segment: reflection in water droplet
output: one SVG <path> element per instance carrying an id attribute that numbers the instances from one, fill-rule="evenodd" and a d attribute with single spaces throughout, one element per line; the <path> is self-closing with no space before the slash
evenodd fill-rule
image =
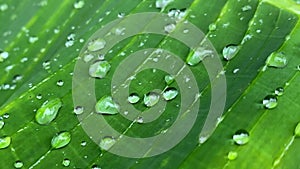
<path id="1" fill-rule="evenodd" d="M 135 93 L 131 94 L 128 98 L 128 102 L 132 104 L 133 104 L 137 103 L 140 99 L 140 97 Z"/>
<path id="2" fill-rule="evenodd" d="M 186 60 L 187 64 L 191 65 L 192 66 L 193 66 L 199 63 L 200 62 L 206 57 L 213 54 L 213 51 L 206 49 L 204 47 L 200 47 L 198 48 L 193 52 L 190 54 L 189 55 Z"/>
<path id="3" fill-rule="evenodd" d="M 74 111 L 74 113 L 78 115 L 83 113 L 84 109 L 82 106 L 76 106 L 73 111 Z"/>
<path id="4" fill-rule="evenodd" d="M 115 114 L 119 113 L 119 105 L 114 102 L 111 96 L 106 96 L 102 97 L 97 103 L 96 102 L 95 109 L 97 113 L 106 114 Z"/>
<path id="5" fill-rule="evenodd" d="M 7 136 L 5 137 L 1 137 L 0 140 L 0 149 L 3 149 L 8 147 L 11 143 L 11 137 Z"/>
<path id="6" fill-rule="evenodd" d="M 229 45 L 225 47 L 224 46 L 222 53 L 223 57 L 227 60 L 230 60 L 235 57 L 235 56 L 238 52 L 239 50 L 239 46 L 235 45 Z"/>
<path id="7" fill-rule="evenodd" d="M 178 94 L 178 93 L 177 89 L 173 88 L 168 88 L 168 90 L 167 88 L 163 94 L 164 99 L 167 101 L 174 99 Z"/>
<path id="8" fill-rule="evenodd" d="M 62 164 L 64 167 L 68 167 L 70 165 L 71 161 L 70 160 L 66 158 L 66 160 L 65 158 L 62 162 Z"/>
<path id="9" fill-rule="evenodd" d="M 39 124 L 43 125 L 48 124 L 53 121 L 56 117 L 59 109 L 61 108 L 62 104 L 61 100 L 58 98 L 47 101 L 43 103 L 43 104 L 38 110 L 35 116 L 36 122 Z"/>
<path id="10" fill-rule="evenodd" d="M 151 92 L 149 93 L 144 95 L 144 103 L 147 107 L 151 107 L 158 103 L 160 97 L 157 93 L 153 92 Z"/>
<path id="11" fill-rule="evenodd" d="M 263 100 L 263 104 L 266 109 L 272 109 L 276 107 L 278 103 L 277 102 L 277 97 L 273 95 L 270 95 L 266 96 Z"/>
<path id="12" fill-rule="evenodd" d="M 277 87 L 279 88 L 276 88 L 274 93 L 276 94 L 274 95 L 281 96 L 282 96 L 284 92 L 284 88 L 282 87 Z"/>
<path id="13" fill-rule="evenodd" d="M 89 51 L 96 51 L 100 50 L 104 48 L 106 44 L 106 41 L 103 39 L 100 38 L 96 39 L 88 43 L 88 47 L 87 47 Z"/>
<path id="14" fill-rule="evenodd" d="M 231 160 L 235 160 L 237 158 L 238 154 L 238 153 L 234 151 L 230 151 L 227 156 L 228 159 Z"/>
<path id="15" fill-rule="evenodd" d="M 266 63 L 266 65 L 270 67 L 281 68 L 285 67 L 287 64 L 287 59 L 284 53 L 282 52 L 274 52 L 267 58 Z"/>
<path id="16" fill-rule="evenodd" d="M 101 140 L 99 146 L 102 148 L 100 149 L 106 150 L 110 149 L 116 142 L 116 141 L 113 137 L 109 136 L 107 136 L 102 139 Z"/>
<path id="17" fill-rule="evenodd" d="M 167 85 L 169 85 L 173 83 L 174 81 L 174 77 L 170 75 L 166 75 L 164 78 L 165 81 Z"/>
<path id="18" fill-rule="evenodd" d="M 71 139 L 71 134 L 68 132 L 62 132 L 58 134 L 57 134 L 53 137 L 51 141 L 51 145 L 54 149 L 58 149 L 64 147 L 70 143 Z"/>
<path id="19" fill-rule="evenodd" d="M 14 165 L 15 168 L 22 168 L 24 164 L 23 163 L 23 162 L 18 160 L 18 161 L 15 162 Z"/>
<path id="20" fill-rule="evenodd" d="M 99 61 L 93 64 L 89 67 L 89 74 L 91 77 L 100 78 L 104 78 L 107 74 L 109 71 L 111 67 L 111 65 L 106 61 Z"/>
<path id="21" fill-rule="evenodd" d="M 243 145 L 249 142 L 249 133 L 245 130 L 239 130 L 233 135 L 233 139 L 235 143 L 239 145 Z"/>

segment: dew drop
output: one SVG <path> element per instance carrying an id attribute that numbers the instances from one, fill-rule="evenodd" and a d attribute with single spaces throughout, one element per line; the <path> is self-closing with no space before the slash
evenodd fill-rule
<path id="1" fill-rule="evenodd" d="M 167 33 L 170 33 L 175 30 L 176 26 L 175 24 L 168 24 L 164 27 L 164 31 Z"/>
<path id="2" fill-rule="evenodd" d="M 167 101 L 174 99 L 178 94 L 178 91 L 174 88 L 170 88 L 166 89 L 166 90 L 163 94 L 163 98 Z"/>
<path id="3" fill-rule="evenodd" d="M 0 137 L 0 149 L 3 149 L 8 147 L 11 143 L 11 137 L 7 136 L 3 137 Z"/>
<path id="4" fill-rule="evenodd" d="M 33 37 L 29 37 L 29 43 L 31 43 L 31 44 L 36 42 L 36 40 L 37 42 L 39 38 L 35 36 L 31 36 Z"/>
<path id="5" fill-rule="evenodd" d="M 199 63 L 206 57 L 214 53 L 210 50 L 204 48 L 204 47 L 200 47 L 198 48 L 188 56 L 186 60 L 187 64 L 193 66 Z"/>
<path id="6" fill-rule="evenodd" d="M 86 54 L 87 55 L 84 55 L 83 59 L 85 63 L 86 61 L 86 63 L 90 61 L 94 58 L 94 55 L 90 54 Z"/>
<path id="7" fill-rule="evenodd" d="M 144 100 L 143 98 L 144 103 L 147 107 L 151 107 L 158 103 L 160 97 L 157 93 L 153 92 L 150 92 L 150 93 L 144 95 Z"/>
<path id="8" fill-rule="evenodd" d="M 284 88 L 282 87 L 277 87 L 279 88 L 276 88 L 274 93 L 276 94 L 274 95 L 281 96 L 282 96 L 284 92 Z"/>
<path id="9" fill-rule="evenodd" d="M 144 121 L 142 117 L 138 117 L 136 120 L 137 123 L 143 123 Z"/>
<path id="10" fill-rule="evenodd" d="M 107 136 L 103 138 L 102 138 L 99 144 L 99 145 L 101 148 L 101 149 L 105 150 L 109 150 L 116 142 L 116 140 L 111 136 Z"/>
<path id="11" fill-rule="evenodd" d="M 278 103 L 277 101 L 277 97 L 273 95 L 270 95 L 266 96 L 263 100 L 263 104 L 266 109 L 272 109 L 276 107 Z"/>
<path id="12" fill-rule="evenodd" d="M 74 113 L 78 115 L 83 113 L 84 109 L 82 106 L 76 106 L 73 111 Z"/>
<path id="13" fill-rule="evenodd" d="M 23 163 L 23 162 L 19 160 L 14 163 L 14 167 L 18 169 L 18 168 L 22 168 L 24 164 Z"/>
<path id="14" fill-rule="evenodd" d="M 238 153 L 234 151 L 230 151 L 227 156 L 228 159 L 231 160 L 235 160 L 237 158 L 238 154 Z"/>
<path id="15" fill-rule="evenodd" d="M 87 49 L 90 51 L 96 51 L 100 50 L 104 48 L 106 44 L 106 41 L 104 39 L 100 38 L 99 38 L 97 39 L 96 39 L 88 43 L 88 45 Z"/>
<path id="16" fill-rule="evenodd" d="M 224 47 L 222 51 L 222 53 L 223 57 L 227 60 L 230 60 L 235 57 L 235 56 L 238 52 L 239 50 L 239 46 L 235 45 L 227 45 L 229 46 Z"/>
<path id="17" fill-rule="evenodd" d="M 73 4 L 73 6 L 75 9 L 79 9 L 83 8 L 85 3 L 83 2 L 85 1 L 80 0 L 82 1 L 78 1 Z"/>
<path id="18" fill-rule="evenodd" d="M 58 80 L 56 84 L 58 84 L 56 85 L 60 87 L 64 85 L 64 82 L 62 80 Z"/>
<path id="19" fill-rule="evenodd" d="M 102 168 L 97 165 L 94 165 L 90 168 L 95 169 L 100 169 Z"/>
<path id="20" fill-rule="evenodd" d="M 9 53 L 4 51 L 0 50 L 0 62 L 2 62 L 9 57 Z"/>
<path id="21" fill-rule="evenodd" d="M 42 95 L 41 94 L 37 94 L 39 95 L 36 95 L 36 97 L 38 100 L 42 99 Z"/>
<path id="22" fill-rule="evenodd" d="M 211 23 L 209 26 L 209 31 L 215 31 L 217 27 L 218 26 L 214 23 Z"/>
<path id="23" fill-rule="evenodd" d="M 48 101 L 44 102 L 42 106 L 38 109 L 36 114 L 35 117 L 37 123 L 43 125 L 48 124 L 53 121 L 56 117 L 59 110 L 62 106 L 62 103 L 60 99 L 58 98 Z"/>
<path id="24" fill-rule="evenodd" d="M 156 8 L 163 9 L 170 3 L 174 0 L 156 0 L 155 4 Z"/>
<path id="25" fill-rule="evenodd" d="M 69 159 L 65 158 L 62 162 L 62 164 L 64 167 L 68 167 L 70 165 L 71 161 Z"/>
<path id="26" fill-rule="evenodd" d="M 248 143 L 249 141 L 249 134 L 246 130 L 240 129 L 242 130 L 238 130 L 233 136 L 233 140 L 236 144 L 240 145 L 244 145 Z"/>
<path id="27" fill-rule="evenodd" d="M 57 134 L 53 137 L 51 141 L 51 145 L 54 149 L 58 149 L 64 147 L 70 143 L 71 139 L 71 134 L 68 132 L 62 132 L 58 134 Z"/>
<path id="28" fill-rule="evenodd" d="M 140 97 L 135 93 L 131 94 L 128 96 L 128 102 L 132 104 L 133 104 L 137 103 L 140 99 Z"/>
<path id="29" fill-rule="evenodd" d="M 82 141 L 80 145 L 84 147 L 85 145 L 86 147 L 87 143 L 86 141 Z"/>
<path id="30" fill-rule="evenodd" d="M 0 6 L 0 11 L 6 11 L 8 9 L 8 5 L 7 4 L 3 4 L 1 5 Z"/>
<path id="31" fill-rule="evenodd" d="M 102 97 L 97 103 L 96 102 L 95 109 L 97 113 L 106 114 L 118 114 L 119 112 L 119 105 L 114 102 L 111 96 L 106 96 Z"/>
<path id="32" fill-rule="evenodd" d="M 274 52 L 267 58 L 266 63 L 266 65 L 270 67 L 281 68 L 285 67 L 287 64 L 287 59 L 284 53 L 282 52 Z"/>
<path id="33" fill-rule="evenodd" d="M 169 85 L 173 83 L 174 81 L 174 77 L 170 75 L 166 75 L 164 78 L 165 81 L 167 85 Z"/>
<path id="34" fill-rule="evenodd" d="M 100 78 L 104 78 L 107 74 L 109 71 L 111 67 L 111 65 L 106 61 L 99 61 L 93 64 L 89 67 L 89 74 L 91 77 Z"/>
<path id="35" fill-rule="evenodd" d="M 248 11 L 249 11 L 253 8 L 249 5 L 245 5 L 247 6 L 243 6 L 242 9 L 243 12 Z"/>

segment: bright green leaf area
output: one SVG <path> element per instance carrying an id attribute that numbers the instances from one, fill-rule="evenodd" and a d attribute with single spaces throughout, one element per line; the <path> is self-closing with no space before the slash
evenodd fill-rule
<path id="1" fill-rule="evenodd" d="M 45 0 L 29 1 L 1 0 L 0 5 L 0 48 L 2 53 L 0 57 L 0 109 L 1 121 L 0 138 L 10 138 L 9 145 L 2 146 L 0 150 L 0 169 L 14 168 L 14 164 L 21 161 L 24 168 L 63 168 L 64 159 L 69 159 L 68 168 L 90 168 L 98 166 L 104 169 L 146 168 L 225 169 L 257 169 L 262 168 L 299 169 L 300 147 L 299 129 L 300 113 L 299 67 L 300 63 L 300 5 L 290 0 L 174 0 L 162 10 L 155 7 L 155 0 L 122 0 L 100 1 L 84 0 L 84 5 L 74 5 L 75 1 L 49 1 Z M 121 157 L 100 149 L 83 130 L 73 110 L 77 106 L 72 103 L 72 74 L 76 60 L 82 47 L 92 34 L 106 24 L 116 19 L 122 14 L 126 15 L 143 12 L 165 12 L 174 9 L 187 9 L 185 18 L 202 30 L 210 40 L 216 49 L 223 64 L 227 81 L 227 101 L 222 120 L 210 138 L 204 144 L 199 144 L 199 135 L 210 106 L 211 85 L 205 67 L 201 62 L 190 68 L 196 78 L 201 96 L 199 114 L 191 131 L 181 142 L 169 151 L 153 157 L 136 159 Z M 190 52 L 188 48 L 177 40 L 159 35 L 149 34 L 134 36 L 115 45 L 105 57 L 112 67 L 104 78 L 95 81 L 97 99 L 111 95 L 110 82 L 116 68 L 123 59 L 122 52 L 129 54 L 136 51 L 149 48 L 161 48 L 171 51 L 185 61 Z M 135 124 L 118 114 L 105 116 L 106 120 L 114 129 L 131 137 L 148 137 L 159 134 L 170 127 L 175 120 L 181 102 L 180 89 L 178 95 L 167 103 L 164 113 L 157 119 L 150 123 L 142 124 Z M 163 71 L 143 70 L 131 82 L 128 96 L 132 93 L 136 93 L 141 97 L 155 89 L 163 90 L 166 86 L 165 77 L 167 73 Z M 35 115 L 44 102 L 57 98 L 61 99 L 62 105 L 53 121 L 46 125 L 41 125 L 36 122 Z M 280 68 L 265 65 L 267 58 L 272 52 L 284 54 L 288 64 Z M 268 95 L 273 95 L 277 87 L 282 87 L 284 92 L 277 99 L 278 105 L 273 109 L 265 109 L 261 101 Z M 71 138 L 65 146 L 54 150 L 51 145 L 52 137 L 61 132 L 69 132 Z M 249 141 L 244 145 L 236 145 L 231 137 L 241 128 L 249 133 Z M 240 47 L 230 61 L 223 59 L 222 52 L 227 45 L 236 45 Z M 132 106 L 139 110 L 149 109 L 140 101 Z M 167 86 L 178 89 L 178 85 L 175 81 Z M 234 159 L 227 157 L 230 152 L 236 153 Z M 211 24 L 215 25 L 214 29 L 208 29 Z M 146 39 L 144 45 L 140 45 Z"/>

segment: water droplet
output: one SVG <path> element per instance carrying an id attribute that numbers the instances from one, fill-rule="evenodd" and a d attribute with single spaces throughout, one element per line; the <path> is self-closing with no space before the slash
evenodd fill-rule
<path id="1" fill-rule="evenodd" d="M 15 168 L 22 168 L 24 164 L 23 163 L 23 162 L 18 160 L 18 161 L 15 162 L 14 165 Z"/>
<path id="2" fill-rule="evenodd" d="M 90 54 L 86 54 L 86 56 L 85 54 L 83 59 L 85 63 L 86 61 L 86 63 L 90 61 L 94 58 L 94 55 Z"/>
<path id="3" fill-rule="evenodd" d="M 164 99 L 168 101 L 173 99 L 178 95 L 178 91 L 174 88 L 168 88 L 168 90 L 167 88 L 163 94 Z"/>
<path id="4" fill-rule="evenodd" d="M 253 8 L 249 5 L 245 5 L 247 6 L 243 6 L 242 9 L 243 12 L 248 11 L 249 11 Z"/>
<path id="5" fill-rule="evenodd" d="M 267 59 L 266 61 L 266 65 L 271 67 L 282 68 L 286 66 L 287 64 L 287 59 L 284 53 L 282 52 L 273 52 Z"/>
<path id="6" fill-rule="evenodd" d="M 192 66 L 193 66 L 199 63 L 206 57 L 214 53 L 210 50 L 204 48 L 204 47 L 200 47 L 198 48 L 193 52 L 192 53 L 191 55 L 190 53 L 186 60 L 187 64 L 191 65 Z"/>
<path id="7" fill-rule="evenodd" d="M 100 169 L 102 168 L 97 165 L 94 165 L 90 168 L 95 169 Z"/>
<path id="8" fill-rule="evenodd" d="M 144 121 L 142 117 L 138 117 L 136 120 L 137 123 L 143 123 Z"/>
<path id="9" fill-rule="evenodd" d="M 58 149 L 64 147 L 70 143 L 71 139 L 71 134 L 68 132 L 62 132 L 58 134 L 57 134 L 53 137 L 51 141 L 51 145 L 54 149 Z"/>
<path id="10" fill-rule="evenodd" d="M 238 153 L 234 151 L 230 151 L 227 156 L 228 159 L 231 160 L 235 160 L 237 158 L 238 154 Z"/>
<path id="11" fill-rule="evenodd" d="M 137 103 L 140 99 L 140 98 L 136 93 L 132 93 L 134 94 L 129 95 L 128 100 L 129 103 L 133 104 Z"/>
<path id="12" fill-rule="evenodd" d="M 9 57 L 9 53 L 4 51 L 0 50 L 0 62 L 2 62 Z"/>
<path id="13" fill-rule="evenodd" d="M 296 137 L 300 137 L 300 121 L 296 126 L 294 132 L 294 134 Z"/>
<path id="14" fill-rule="evenodd" d="M 156 0 L 155 4 L 156 8 L 163 9 L 170 3 L 174 0 Z"/>
<path id="15" fill-rule="evenodd" d="M 175 30 L 176 26 L 175 24 L 168 24 L 164 27 L 164 31 L 167 33 L 170 33 Z"/>
<path id="16" fill-rule="evenodd" d="M 104 48 L 106 44 L 106 41 L 104 39 L 100 38 L 99 38 L 97 39 L 96 39 L 88 43 L 88 47 L 87 47 L 89 51 L 96 51 L 100 50 Z"/>
<path id="17" fill-rule="evenodd" d="M 151 107 L 158 103 L 160 97 L 157 93 L 153 92 L 151 92 L 149 93 L 144 95 L 144 100 L 143 100 L 145 105 L 148 107 Z"/>
<path id="18" fill-rule="evenodd" d="M 42 96 L 43 95 L 40 94 L 36 95 L 36 98 L 40 100 L 41 98 L 42 100 Z"/>
<path id="19" fill-rule="evenodd" d="M 70 165 L 71 161 L 69 159 L 65 158 L 62 162 L 62 164 L 64 167 L 68 167 Z"/>
<path id="20" fill-rule="evenodd" d="M 83 8 L 84 4 L 85 4 L 84 1 L 80 0 L 82 1 L 78 1 L 73 4 L 75 5 L 73 5 L 75 9 L 79 9 Z"/>
<path id="21" fill-rule="evenodd" d="M 118 14 L 118 18 L 123 18 L 125 15 L 125 13 L 121 12 L 119 13 Z"/>
<path id="22" fill-rule="evenodd" d="M 3 149 L 8 147 L 11 143 L 11 137 L 7 136 L 5 137 L 1 137 L 0 140 L 0 149 Z"/>
<path id="23" fill-rule="evenodd" d="M 106 114 L 115 114 L 119 113 L 119 105 L 114 102 L 111 96 L 106 96 L 102 97 L 97 103 L 96 102 L 95 109 L 97 113 Z"/>
<path id="24" fill-rule="evenodd" d="M 279 88 L 276 88 L 274 93 L 276 94 L 274 95 L 281 96 L 282 96 L 284 92 L 284 88 L 282 87 L 277 87 Z"/>
<path id="25" fill-rule="evenodd" d="M 60 86 L 60 87 L 64 85 L 64 82 L 62 80 L 58 80 L 56 84 L 58 85 L 56 86 Z"/>
<path id="26" fill-rule="evenodd" d="M 199 136 L 199 143 L 202 144 L 207 141 L 208 137 L 201 136 L 200 138 Z"/>
<path id="27" fill-rule="evenodd" d="M 209 31 L 215 31 L 217 27 L 218 26 L 214 23 L 211 23 L 209 26 Z"/>
<path id="28" fill-rule="evenodd" d="M 234 69 L 233 72 L 235 74 L 239 71 L 238 67 L 237 69 Z"/>
<path id="29" fill-rule="evenodd" d="M 82 141 L 80 145 L 84 147 L 85 145 L 86 147 L 87 143 L 86 141 Z"/>
<path id="30" fill-rule="evenodd" d="M 109 71 L 111 67 L 111 65 L 106 61 L 99 61 L 93 64 L 89 67 L 89 74 L 91 77 L 100 78 L 104 78 L 107 74 Z"/>
<path id="31" fill-rule="evenodd" d="M 227 60 L 230 60 L 235 57 L 235 56 L 238 52 L 239 50 L 239 46 L 235 45 L 229 45 L 225 47 L 224 46 L 222 53 L 223 57 Z"/>
<path id="32" fill-rule="evenodd" d="M 272 109 L 276 107 L 278 103 L 277 102 L 277 97 L 273 95 L 270 95 L 266 96 L 263 100 L 263 104 L 266 109 Z"/>
<path id="33" fill-rule="evenodd" d="M 83 113 L 84 109 L 82 106 L 76 106 L 73 111 L 74 113 L 78 115 Z"/>
<path id="34" fill-rule="evenodd" d="M 38 110 L 35 116 L 37 123 L 43 125 L 48 124 L 53 121 L 56 117 L 59 109 L 61 108 L 62 104 L 61 100 L 58 98 L 47 101 L 43 103 L 43 104 Z"/>
<path id="35" fill-rule="evenodd" d="M 8 5 L 7 4 L 4 4 L 0 5 L 0 10 L 2 11 L 6 11 L 8 9 Z"/>
<path id="36" fill-rule="evenodd" d="M 2 129 L 4 127 L 5 123 L 3 120 L 0 120 L 0 129 Z"/>
<path id="37" fill-rule="evenodd" d="M 249 142 L 249 133 L 245 130 L 241 130 L 243 129 L 239 130 L 233 135 L 233 139 L 235 143 L 239 145 L 243 145 Z"/>
<path id="38" fill-rule="evenodd" d="M 105 136 L 107 137 L 102 138 L 99 144 L 100 147 L 104 150 L 109 150 L 116 142 L 116 141 L 113 137 L 109 136 Z"/>
<path id="39" fill-rule="evenodd" d="M 164 78 L 165 81 L 167 85 L 169 85 L 173 83 L 174 81 L 174 77 L 170 75 L 166 75 Z"/>

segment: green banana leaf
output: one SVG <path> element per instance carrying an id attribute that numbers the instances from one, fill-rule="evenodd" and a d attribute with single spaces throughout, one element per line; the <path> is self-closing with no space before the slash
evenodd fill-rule
<path id="1" fill-rule="evenodd" d="M 299 1 L 285 0 L 165 0 L 105 0 L 56 1 L 40 0 L 28 1 L 0 0 L 0 50 L 0 169 L 19 168 L 35 168 L 40 169 L 51 168 L 99 168 L 106 169 L 143 168 L 242 169 L 300 169 L 300 138 L 300 127 L 296 125 L 300 122 L 300 42 L 300 8 Z M 87 124 L 81 123 L 77 114 L 86 109 L 74 104 L 74 71 L 76 64 L 94 33 L 113 21 L 130 15 L 146 12 L 154 12 L 163 14 L 184 13 L 183 20 L 187 20 L 201 30 L 210 41 L 223 65 L 223 69 L 220 73 L 226 77 L 226 94 L 226 102 L 222 117 L 218 118 L 217 126 L 211 129 L 211 134 L 204 138 L 200 134 L 209 115 L 210 108 L 216 106 L 211 103 L 212 91 L 216 84 L 212 83 L 203 62 L 193 66 L 188 66 L 195 78 L 201 100 L 197 116 L 192 128 L 182 140 L 169 150 L 153 156 L 127 157 L 112 153 L 96 141 L 86 131 Z M 148 110 L 143 101 L 144 95 L 156 89 L 163 90 L 167 86 L 178 90 L 178 94 L 173 100 L 167 101 L 163 114 L 157 119 L 149 123 L 132 122 L 119 114 L 103 115 L 108 124 L 121 134 L 137 138 L 146 138 L 166 132 L 176 120 L 179 108 L 187 105 L 181 105 L 184 94 L 191 95 L 195 93 L 180 93 L 180 84 L 176 81 L 167 85 L 163 78 L 169 73 L 158 69 L 145 69 L 137 74 L 130 82 L 128 94 L 135 93 L 141 98 L 133 107 L 140 111 Z M 178 40 L 161 34 L 146 33 L 136 35 L 118 42 L 104 57 L 112 67 L 104 78 L 95 79 L 95 95 L 98 101 L 111 94 L 111 86 L 114 72 L 128 54 L 150 48 L 161 48 L 177 55 L 184 62 L 195 52 Z M 96 126 L 89 126 L 91 130 L 105 130 Z M 139 147 L 129 147 L 135 151 L 139 151 Z M 89 94 L 82 91 L 83 98 Z M 51 114 L 42 114 L 48 110 Z M 162 147 L 167 144 L 162 142 Z"/>

